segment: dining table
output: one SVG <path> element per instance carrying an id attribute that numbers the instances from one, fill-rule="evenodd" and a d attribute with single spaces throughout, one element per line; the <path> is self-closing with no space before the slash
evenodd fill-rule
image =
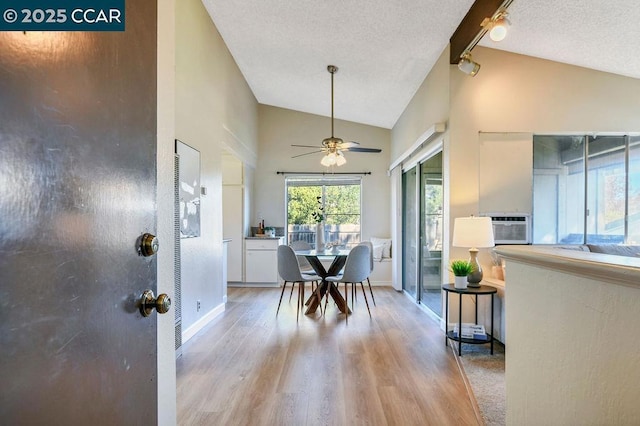
<path id="1" fill-rule="evenodd" d="M 306 258 L 315 272 L 322 280 L 315 290 L 305 303 L 307 307 L 305 314 L 310 314 L 315 313 L 323 297 L 328 292 L 342 313 L 346 312 L 351 313 L 344 298 L 335 283 L 326 280 L 327 277 L 338 275 L 346 263 L 350 248 L 337 250 L 330 249 L 322 251 L 312 250 L 295 250 L 296 256 L 300 256 Z M 322 262 L 323 260 L 332 262 L 327 270 Z"/>

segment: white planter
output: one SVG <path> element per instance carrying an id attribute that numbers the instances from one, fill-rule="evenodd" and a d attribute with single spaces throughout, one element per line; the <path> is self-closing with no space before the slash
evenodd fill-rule
<path id="1" fill-rule="evenodd" d="M 466 289 L 468 284 L 467 280 L 467 276 L 455 276 L 454 279 L 454 287 L 458 289 Z"/>

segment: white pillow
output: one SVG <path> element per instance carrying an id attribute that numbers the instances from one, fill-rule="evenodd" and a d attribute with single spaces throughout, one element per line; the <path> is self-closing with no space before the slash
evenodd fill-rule
<path id="1" fill-rule="evenodd" d="M 382 257 L 384 245 L 373 245 L 373 257 L 374 261 L 381 261 Z"/>
<path id="2" fill-rule="evenodd" d="M 374 253 L 375 251 L 375 246 L 378 245 L 382 245 L 383 247 L 382 254 L 382 258 L 391 258 L 391 249 L 392 243 L 390 238 L 385 238 L 371 237 L 370 241 L 374 246 Z"/>

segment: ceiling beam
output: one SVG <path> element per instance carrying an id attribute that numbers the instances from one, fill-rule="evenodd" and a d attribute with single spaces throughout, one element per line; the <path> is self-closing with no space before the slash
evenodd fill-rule
<path id="1" fill-rule="evenodd" d="M 503 0 L 476 0 L 471 7 L 453 34 L 450 39 L 450 64 L 457 64 L 460 60 L 461 55 L 482 29 L 481 24 L 485 18 L 491 18 L 505 1 Z"/>

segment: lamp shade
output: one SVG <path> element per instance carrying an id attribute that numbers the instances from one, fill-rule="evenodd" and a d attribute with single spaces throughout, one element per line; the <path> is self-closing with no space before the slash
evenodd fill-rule
<path id="1" fill-rule="evenodd" d="M 454 222 L 453 240 L 451 244 L 455 247 L 468 247 L 472 248 L 485 247 L 492 247 L 495 245 L 493 231 L 492 222 L 490 217 L 471 217 L 456 218 Z"/>

